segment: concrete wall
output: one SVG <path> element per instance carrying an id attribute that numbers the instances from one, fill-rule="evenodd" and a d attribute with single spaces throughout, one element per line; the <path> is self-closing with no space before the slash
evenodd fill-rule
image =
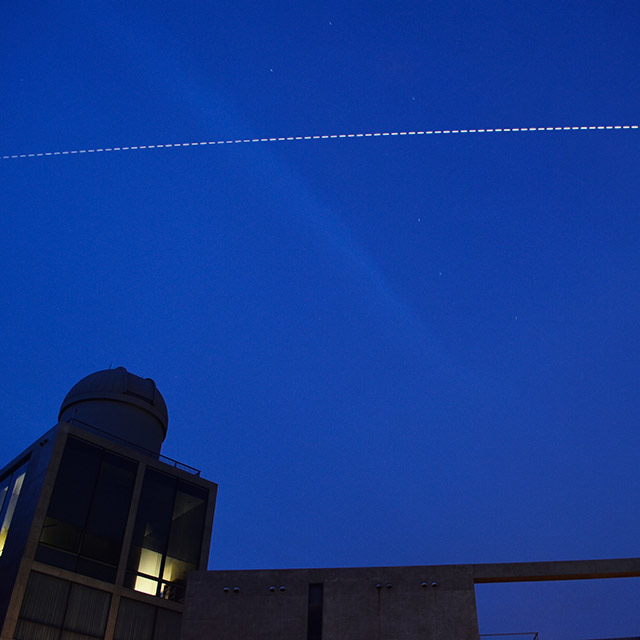
<path id="1" fill-rule="evenodd" d="M 404 567 L 195 572 L 189 576 L 183 621 L 182 640 L 201 640 L 208 637 L 218 640 L 305 640 L 309 638 L 307 624 L 309 584 L 323 584 L 322 640 L 478 640 L 478 630 L 474 583 L 599 579 L 640 576 L 640 557 L 591 560 Z"/>
<path id="2" fill-rule="evenodd" d="M 322 640 L 477 640 L 478 632 L 473 577 L 470 565 L 451 566 L 367 568 L 197 572 L 190 574 L 183 618 L 182 640 L 198 640 L 209 637 L 219 640 L 306 640 L 307 635 L 308 584 L 323 583 Z"/>
<path id="3" fill-rule="evenodd" d="M 475 583 L 481 583 L 527 582 L 536 581 L 576 580 L 640 577 L 640 558 L 615 558 L 607 559 L 506 563 L 482 564 L 471 565 Z"/>

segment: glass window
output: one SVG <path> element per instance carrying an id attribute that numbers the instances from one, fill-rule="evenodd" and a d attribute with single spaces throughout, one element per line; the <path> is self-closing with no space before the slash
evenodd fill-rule
<path id="1" fill-rule="evenodd" d="M 167 545 L 175 496 L 175 478 L 151 469 L 147 469 L 145 476 L 134 535 L 134 543 L 140 547 L 161 553 L 165 552 Z"/>
<path id="2" fill-rule="evenodd" d="M 41 544 L 40 544 L 37 549 L 35 556 L 37 561 L 71 571 L 74 571 L 77 564 L 77 555 L 58 549 Z"/>
<path id="3" fill-rule="evenodd" d="M 124 535 L 130 504 L 132 490 L 135 477 L 136 465 L 131 461 L 105 451 L 103 457 L 81 548 L 81 555 L 115 565 L 118 563 L 122 539 Z"/>
<path id="4" fill-rule="evenodd" d="M 11 481 L 11 475 L 8 475 L 0 484 L 0 513 L 2 513 L 4 502 L 8 493 L 9 486 Z"/>
<path id="5" fill-rule="evenodd" d="M 171 531 L 167 555 L 172 560 L 170 570 L 177 579 L 183 579 L 185 572 L 195 569 L 199 561 L 207 498 L 207 491 L 199 487 L 183 482 L 179 482 L 177 489 L 172 519 Z M 165 580 L 173 580 L 170 576 L 164 575 Z"/>
<path id="6" fill-rule="evenodd" d="M 79 553 L 83 530 L 84 530 L 100 466 L 101 449 L 78 439 L 70 437 L 67 441 L 43 528 L 40 541 L 48 545 L 74 553 Z"/>
<path id="7" fill-rule="evenodd" d="M 90 560 L 81 556 L 77 560 L 75 571 L 80 574 L 89 576 L 107 582 L 115 582 L 117 570 L 116 566 L 109 565 L 96 561 Z"/>
<path id="8" fill-rule="evenodd" d="M 2 555 L 11 523 L 17 504 L 23 484 L 26 473 L 27 462 L 20 467 L 0 483 L 0 555 Z"/>
<path id="9" fill-rule="evenodd" d="M 162 556 L 160 553 L 144 548 L 140 550 L 140 559 L 137 567 L 139 572 L 158 578 L 159 578 L 162 561 Z"/>
<path id="10" fill-rule="evenodd" d="M 137 465 L 132 461 L 73 437 L 69 437 L 66 446 L 41 534 L 39 548 L 36 555 L 37 560 L 107 581 L 114 582 L 131 500 Z"/>
<path id="11" fill-rule="evenodd" d="M 199 563 L 208 494 L 207 490 L 149 468 L 145 476 L 128 565 L 126 585 L 138 591 L 178 601 L 183 601 L 187 573 L 197 568 Z"/>
<path id="12" fill-rule="evenodd" d="M 163 559 L 168 543 L 175 493 L 176 479 L 153 469 L 146 470 L 132 542 L 128 565 L 129 569 L 138 575 L 130 575 L 128 585 L 141 592 L 157 595 Z"/>

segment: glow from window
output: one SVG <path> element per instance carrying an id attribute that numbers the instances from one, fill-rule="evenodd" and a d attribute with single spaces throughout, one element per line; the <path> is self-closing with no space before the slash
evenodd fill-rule
<path id="1" fill-rule="evenodd" d="M 146 549 L 142 549 L 141 551 L 139 563 L 137 571 L 144 574 L 155 577 L 159 577 L 162 559 L 162 554 Z"/>
<path id="2" fill-rule="evenodd" d="M 165 564 L 163 574 L 163 579 L 170 582 L 182 581 L 186 580 L 186 573 L 195 569 L 195 565 L 167 556 L 165 560 Z"/>
<path id="3" fill-rule="evenodd" d="M 153 551 L 148 549 L 142 549 L 137 571 L 148 576 L 159 577 L 162 560 L 162 554 Z M 158 581 L 139 575 L 135 579 L 134 590 L 152 595 L 157 595 Z"/>
<path id="4" fill-rule="evenodd" d="M 24 468 L 17 472 L 9 500 L 0 529 L 0 557 L 2 554 L 5 546 L 6 540 L 16 506 L 21 490 L 26 472 Z"/>
<path id="5" fill-rule="evenodd" d="M 155 596 L 157 595 L 157 591 L 158 581 L 147 578 L 141 576 L 137 576 L 135 581 L 134 590 Z"/>

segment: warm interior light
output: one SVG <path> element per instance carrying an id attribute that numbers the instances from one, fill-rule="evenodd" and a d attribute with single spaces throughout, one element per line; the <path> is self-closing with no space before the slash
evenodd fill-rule
<path id="1" fill-rule="evenodd" d="M 137 572 L 149 575 L 147 576 L 159 577 L 162 559 L 162 554 L 153 551 L 148 549 L 141 549 L 140 557 Z M 134 590 L 152 595 L 157 595 L 158 581 L 139 575 L 135 579 Z"/>
<path id="2" fill-rule="evenodd" d="M 0 530 L 0 555 L 2 555 L 4 548 L 8 532 L 15 509 L 23 483 L 26 472 L 23 471 L 20 475 L 16 477 L 14 485 Z"/>
<path id="3" fill-rule="evenodd" d="M 135 581 L 134 590 L 144 593 L 152 595 L 157 595 L 157 581 L 147 578 L 141 576 L 137 576 Z"/>
<path id="4" fill-rule="evenodd" d="M 182 581 L 186 580 L 186 576 L 187 572 L 195 569 L 195 565 L 167 556 L 165 560 L 163 575 L 163 580 L 171 582 Z"/>
<path id="5" fill-rule="evenodd" d="M 162 558 L 162 554 L 146 549 L 142 549 L 141 551 L 139 563 L 137 572 L 145 574 L 155 577 L 159 577 Z"/>

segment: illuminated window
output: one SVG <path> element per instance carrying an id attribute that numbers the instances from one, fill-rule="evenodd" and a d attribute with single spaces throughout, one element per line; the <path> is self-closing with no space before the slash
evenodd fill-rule
<path id="1" fill-rule="evenodd" d="M 152 469 L 146 470 L 129 559 L 126 585 L 138 591 L 177 601 L 183 601 L 187 573 L 198 568 L 208 493 L 205 489 Z"/>
<path id="2" fill-rule="evenodd" d="M 11 523 L 23 484 L 26 472 L 27 462 L 20 467 L 1 481 L 0 482 L 0 555 L 2 555 Z"/>

